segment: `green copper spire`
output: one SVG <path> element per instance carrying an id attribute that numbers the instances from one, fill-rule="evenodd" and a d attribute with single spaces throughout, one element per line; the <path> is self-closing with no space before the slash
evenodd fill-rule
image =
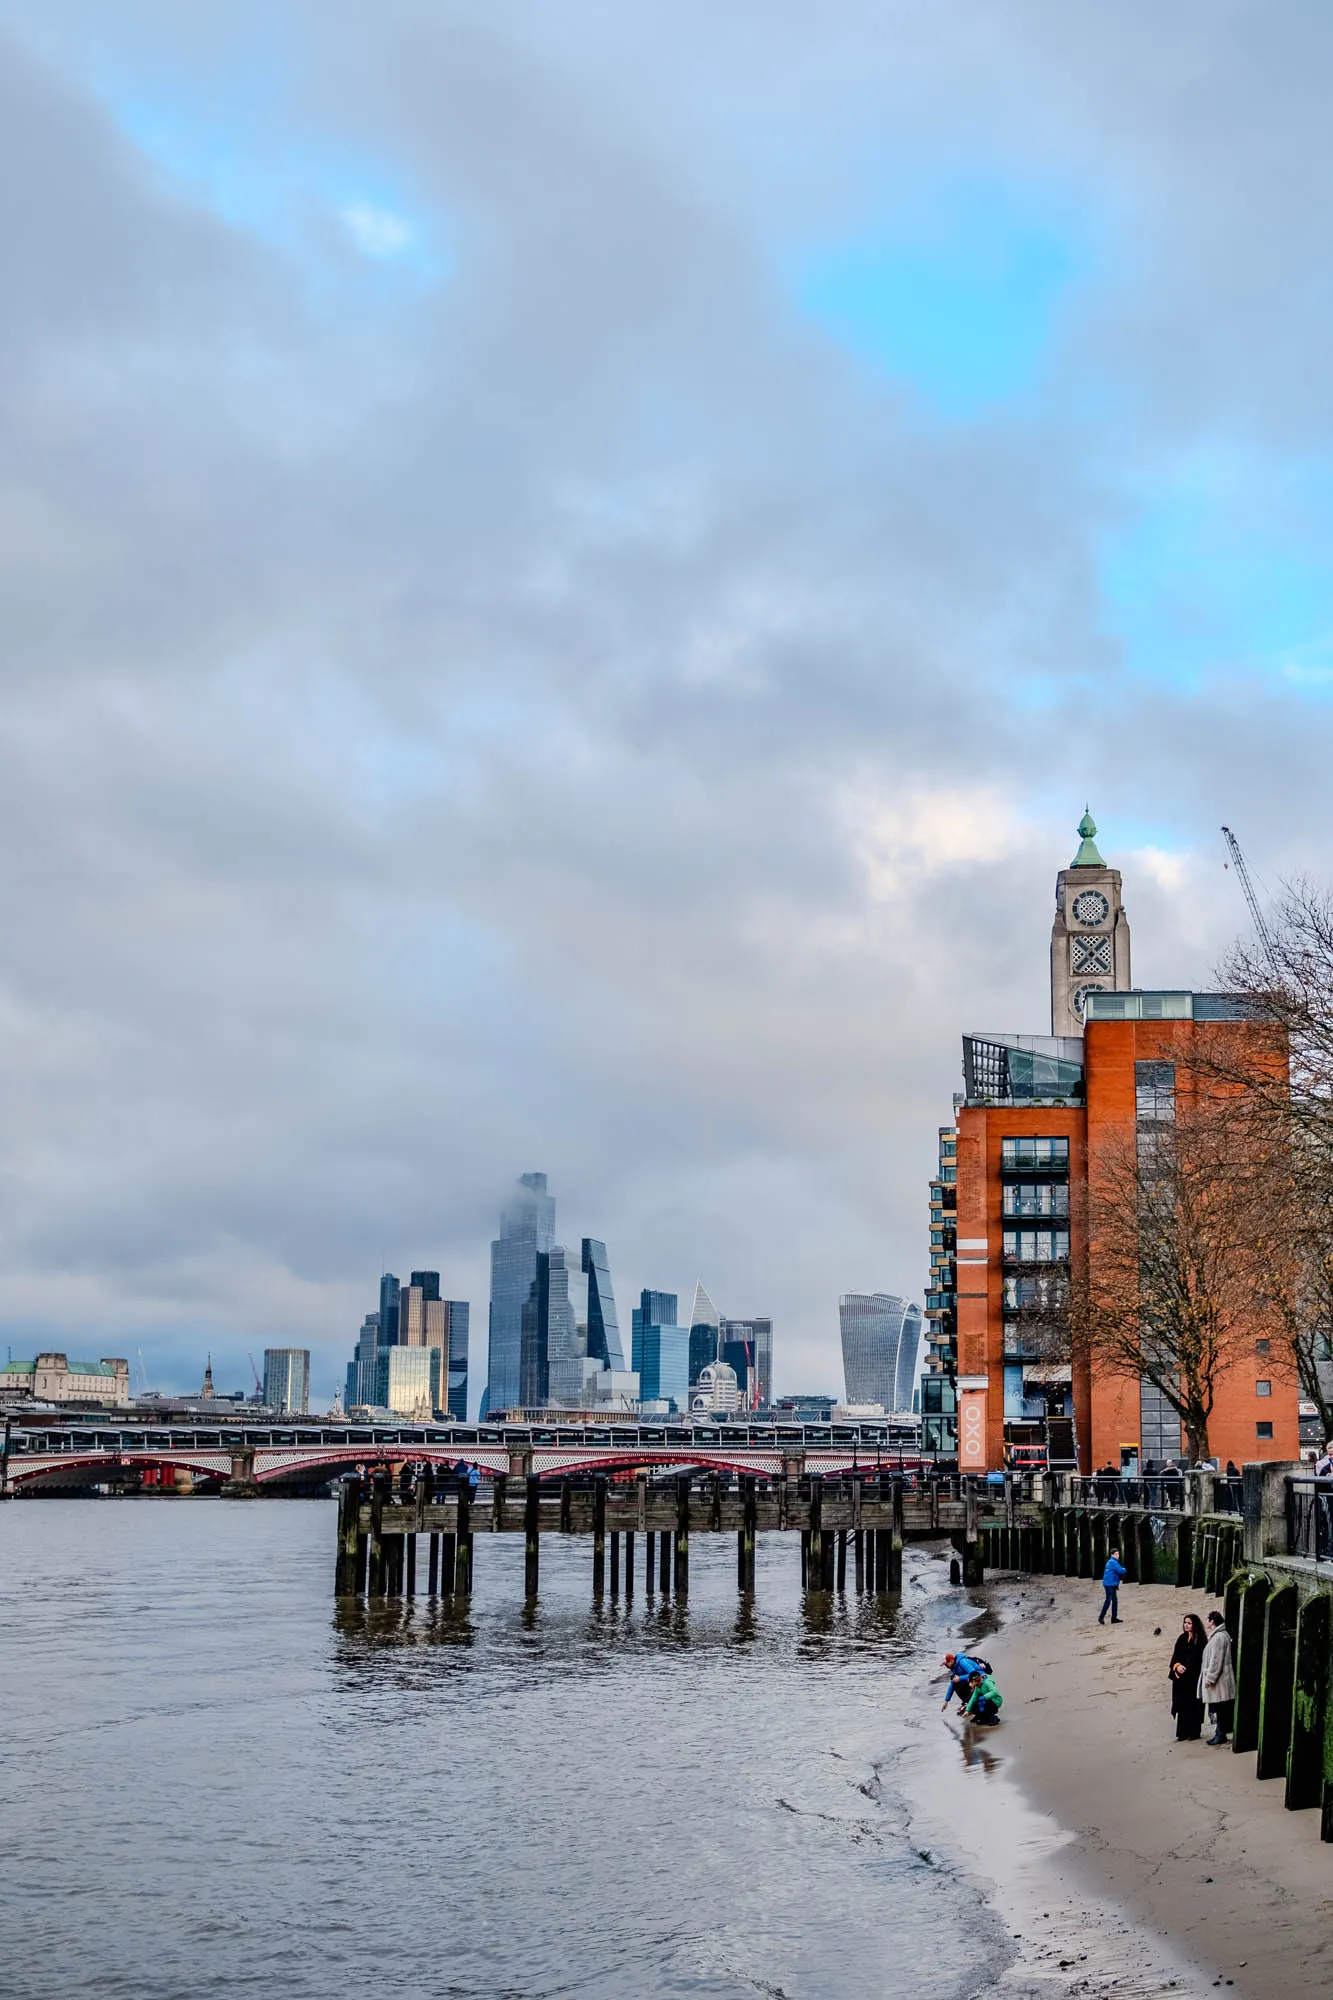
<path id="1" fill-rule="evenodd" d="M 1084 867 L 1102 867 L 1106 865 L 1095 844 L 1096 825 L 1087 806 L 1077 829 L 1080 836 L 1080 845 L 1071 865 L 1075 868 Z"/>

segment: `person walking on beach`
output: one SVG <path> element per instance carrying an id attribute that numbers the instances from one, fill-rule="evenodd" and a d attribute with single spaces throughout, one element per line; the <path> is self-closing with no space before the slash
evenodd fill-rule
<path id="1" fill-rule="evenodd" d="M 1220 1613 L 1213 1611 L 1208 1614 L 1209 1633 L 1202 1659 L 1198 1690 L 1198 1698 L 1209 1705 L 1214 1723 L 1214 1733 L 1207 1741 L 1211 1747 L 1225 1744 L 1232 1731 L 1236 1687 L 1232 1655 L 1232 1640 Z"/>
<path id="2" fill-rule="evenodd" d="M 1204 1702 L 1199 1698 L 1198 1685 L 1206 1643 L 1206 1635 L 1201 1621 L 1194 1613 L 1185 1613 L 1181 1634 L 1175 1642 L 1170 1664 L 1171 1712 L 1176 1717 L 1176 1740 L 1199 1740 L 1204 1717 Z"/>
<path id="3" fill-rule="evenodd" d="M 1099 1625 L 1104 1623 L 1109 1609 L 1112 1623 L 1120 1622 L 1118 1598 L 1119 1585 L 1129 1572 L 1121 1560 L 1118 1546 L 1110 1552 L 1103 1574 L 1104 1600 L 1098 1620 Z"/>

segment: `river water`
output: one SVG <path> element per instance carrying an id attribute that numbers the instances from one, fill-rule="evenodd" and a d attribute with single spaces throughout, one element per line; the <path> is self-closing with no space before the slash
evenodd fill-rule
<path id="1" fill-rule="evenodd" d="M 985 1601 L 950 1591 L 941 1551 L 909 1549 L 900 1608 L 862 1597 L 801 1600 L 796 1537 L 761 1537 L 753 1604 L 738 1601 L 731 1539 L 694 1538 L 688 1609 L 645 1594 L 642 1538 L 634 1599 L 593 1603 L 588 1541 L 544 1540 L 540 1605 L 523 1609 L 521 1538 L 477 1536 L 475 1596 L 458 1612 L 429 1602 L 338 1612 L 332 1596 L 335 1512 L 326 1502 L 47 1501 L 0 1506 L 0 1683 L 4 1687 L 0 1987 L 7 2000 L 190 2000 L 388 1995 L 397 2000 L 543 2000 L 543 1996 L 822 2000 L 1090 1991 L 1029 1960 L 1019 1921 L 964 1840 L 951 1838 L 995 1766 L 941 1728 L 928 1683 L 949 1637 L 991 1629 Z M 1011 1789 L 995 1836 L 994 1790 L 977 1819 L 1007 1858 L 1045 1839 Z"/>

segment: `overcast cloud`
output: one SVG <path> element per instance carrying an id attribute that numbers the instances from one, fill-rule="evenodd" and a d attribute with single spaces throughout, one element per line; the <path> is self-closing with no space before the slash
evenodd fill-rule
<path id="1" fill-rule="evenodd" d="M 8 864 L 0 876 L 0 1305 L 10 1346 L 136 1354 L 157 1386 L 194 1387 L 209 1348 L 226 1387 L 267 1344 L 310 1344 L 317 1396 L 332 1394 L 381 1267 L 433 1266 L 473 1308 L 473 1404 L 484 1382 L 488 1244 L 506 1184 L 533 1167 L 550 1174 L 561 1238 L 605 1237 L 625 1319 L 640 1286 L 707 1287 L 724 1312 L 773 1314 L 779 1389 L 840 1390 L 836 1297 L 844 1289 L 924 1289 L 927 1183 L 968 1027 L 1046 1028 L 1050 895 L 1087 799 L 1124 882 L 1140 983 L 1202 982 L 1245 918 L 1216 828 L 1230 821 L 1266 882 L 1324 865 L 1333 656 L 1333 376 L 1329 373 L 1332 17 L 1322 0 L 1071 8 L 1061 0 L 678 4 L 221 3 L 0 1 L 0 825 Z"/>

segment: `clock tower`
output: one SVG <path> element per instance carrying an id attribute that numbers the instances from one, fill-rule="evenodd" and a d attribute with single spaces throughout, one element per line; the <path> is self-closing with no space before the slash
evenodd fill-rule
<path id="1" fill-rule="evenodd" d="M 1090 990 L 1127 991 L 1131 985 L 1129 924 L 1122 904 L 1120 872 L 1107 866 L 1095 845 L 1096 825 L 1087 809 L 1079 824 L 1080 846 L 1071 864 L 1059 873 L 1056 886 L 1056 910 L 1051 939 L 1051 987 L 1052 1035 L 1082 1036 L 1085 999 Z"/>

